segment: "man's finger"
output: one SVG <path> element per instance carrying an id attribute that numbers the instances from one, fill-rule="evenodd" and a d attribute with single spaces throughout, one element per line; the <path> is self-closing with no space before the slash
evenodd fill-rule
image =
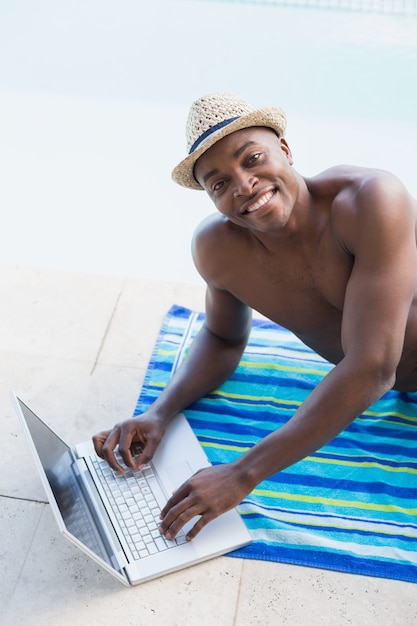
<path id="1" fill-rule="evenodd" d="M 189 492 L 188 486 L 186 482 L 177 489 L 169 499 L 161 511 L 161 519 L 165 518 L 173 508 L 186 498 Z"/>
<path id="2" fill-rule="evenodd" d="M 162 521 L 160 527 L 160 531 L 168 540 L 173 540 L 183 527 L 185 524 L 198 515 L 198 510 L 197 506 L 188 507 L 179 512 L 179 507 L 183 507 L 181 502 L 180 505 L 171 510 L 172 515 L 168 514 Z"/>
<path id="3" fill-rule="evenodd" d="M 125 428 L 122 428 L 119 437 L 119 444 L 118 451 L 122 458 L 126 466 L 133 470 L 136 469 L 136 465 L 135 461 L 133 457 L 131 448 L 134 436 L 137 434 L 135 430 L 129 430 Z"/>
<path id="4" fill-rule="evenodd" d="M 112 469 L 119 473 L 124 474 L 124 469 L 118 462 L 115 456 L 114 451 L 119 441 L 120 433 L 119 427 L 115 427 L 109 434 L 101 449 L 102 449 L 103 457 L 101 457 L 105 459 Z"/>
<path id="5" fill-rule="evenodd" d="M 157 440 L 153 437 L 148 437 L 144 443 L 142 451 L 137 459 L 136 464 L 137 469 L 141 469 L 145 465 L 149 463 L 153 457 L 158 446 L 159 440 Z"/>
<path id="6" fill-rule="evenodd" d="M 102 450 L 103 445 L 107 439 L 108 435 L 109 435 L 110 431 L 103 431 L 93 436 L 92 439 L 94 447 L 96 453 L 100 458 L 104 458 L 104 456 Z"/>
<path id="7" fill-rule="evenodd" d="M 187 541 L 190 541 L 195 538 L 200 531 L 211 521 L 213 520 L 215 516 L 208 513 L 206 513 L 199 518 L 199 519 L 192 527 L 187 533 L 186 536 Z"/>

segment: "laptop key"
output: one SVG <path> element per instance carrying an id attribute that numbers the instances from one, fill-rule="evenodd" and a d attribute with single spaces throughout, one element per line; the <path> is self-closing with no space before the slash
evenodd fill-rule
<path id="1" fill-rule="evenodd" d="M 127 531 L 129 546 L 134 558 L 144 558 L 151 553 L 155 553 L 176 546 L 179 541 L 168 541 L 159 534 L 159 519 L 161 507 L 165 504 L 166 499 L 158 482 L 150 466 L 146 466 L 143 471 L 136 471 L 126 470 L 123 476 L 116 474 L 108 468 L 105 462 L 99 461 L 106 470 L 106 488 L 120 526 Z"/>
<path id="2" fill-rule="evenodd" d="M 186 535 L 184 534 L 178 534 L 176 537 L 176 541 L 177 545 L 181 545 L 185 543 L 187 543 Z"/>
<path id="3" fill-rule="evenodd" d="M 163 551 L 167 549 L 167 546 L 164 539 L 160 536 L 160 537 L 154 539 L 155 544 L 159 551 Z"/>

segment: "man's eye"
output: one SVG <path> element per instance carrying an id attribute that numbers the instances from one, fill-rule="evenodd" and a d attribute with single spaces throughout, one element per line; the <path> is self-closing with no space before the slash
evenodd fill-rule
<path id="1" fill-rule="evenodd" d="M 221 189 L 224 184 L 224 182 L 222 179 L 221 181 L 217 181 L 213 186 L 212 189 L 213 191 L 217 191 Z"/>
<path id="2" fill-rule="evenodd" d="M 248 162 L 250 164 L 252 164 L 259 160 L 261 153 L 255 153 L 249 157 Z"/>

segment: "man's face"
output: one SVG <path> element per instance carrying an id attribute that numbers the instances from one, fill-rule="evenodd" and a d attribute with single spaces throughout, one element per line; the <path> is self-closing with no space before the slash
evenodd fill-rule
<path id="1" fill-rule="evenodd" d="M 285 139 L 279 137 L 269 128 L 253 127 L 234 132 L 215 144 L 197 160 L 194 171 L 195 177 L 207 192 L 219 211 L 235 223 L 256 230 L 264 230 L 272 227 L 271 219 L 279 217 L 285 221 L 288 217 L 288 211 L 293 204 L 294 188 L 294 174 L 292 168 L 292 156 Z"/>

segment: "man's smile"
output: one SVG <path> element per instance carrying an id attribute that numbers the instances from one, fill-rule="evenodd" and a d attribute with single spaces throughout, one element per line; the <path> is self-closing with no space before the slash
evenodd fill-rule
<path id="1" fill-rule="evenodd" d="M 271 190 L 262 195 L 256 202 L 248 206 L 243 212 L 243 214 L 250 213 L 251 213 L 257 210 L 267 203 L 272 197 L 274 195 L 274 191 Z"/>

